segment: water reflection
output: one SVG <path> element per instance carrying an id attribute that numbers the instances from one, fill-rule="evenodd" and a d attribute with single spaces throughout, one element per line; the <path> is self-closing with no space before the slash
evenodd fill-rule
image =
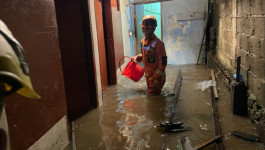
<path id="1" fill-rule="evenodd" d="M 129 99 L 124 101 L 123 105 L 126 112 L 118 123 L 119 128 L 119 132 L 126 138 L 126 142 L 124 146 L 125 149 L 133 150 L 138 149 L 142 149 L 150 147 L 149 145 L 150 137 L 150 130 L 153 126 L 153 121 L 149 119 L 146 118 L 145 113 L 146 109 L 145 106 L 146 100 L 136 99 Z"/>
<path id="2" fill-rule="evenodd" d="M 172 73 L 167 76 L 167 81 L 160 96 L 146 96 L 146 84 L 144 79 L 137 83 L 132 82 L 129 80 L 124 79 L 122 83 L 114 87 L 108 89 L 108 90 L 104 95 L 104 103 L 101 115 L 102 121 L 100 124 L 102 128 L 103 134 L 102 140 L 105 145 L 106 149 L 127 149 L 131 150 L 140 149 L 142 150 L 147 149 L 177 149 L 177 140 L 183 134 L 168 134 L 162 129 L 154 128 L 154 125 L 158 125 L 160 122 L 169 121 L 170 115 L 174 115 L 173 121 L 179 121 L 190 122 L 191 126 L 197 124 L 199 129 L 201 123 L 204 129 L 208 128 L 205 123 L 200 120 L 196 121 L 189 121 L 190 117 L 184 118 L 179 108 L 177 109 L 178 115 L 175 115 L 176 108 L 174 106 L 174 96 L 172 93 L 176 77 L 174 72 L 178 69 L 169 71 Z M 189 93 L 195 83 L 192 80 L 198 76 L 193 76 L 190 78 L 184 76 L 184 80 L 185 84 L 184 88 L 184 92 Z M 198 104 L 188 104 L 195 101 L 187 101 L 181 94 L 180 96 L 183 101 L 181 107 L 185 105 L 195 106 Z M 189 112 L 188 115 L 192 116 L 193 113 Z M 115 99 L 108 95 L 114 95 Z M 211 121 L 209 117 L 205 119 Z M 194 96 L 189 98 L 194 99 Z M 208 131 L 212 133 L 212 130 Z"/>
<path id="3" fill-rule="evenodd" d="M 102 106 L 89 112 L 86 115 L 75 121 L 76 127 L 75 133 L 77 150 L 84 150 L 88 149 L 97 150 L 122 150 L 126 149 L 131 150 L 177 150 L 178 139 L 183 136 L 188 136 L 191 141 L 193 146 L 200 144 L 214 136 L 214 132 L 210 94 L 208 91 L 202 91 L 195 88 L 197 83 L 209 78 L 210 70 L 202 66 L 194 66 L 181 66 L 183 78 L 178 103 L 175 109 L 173 109 L 173 100 L 171 92 L 173 90 L 176 77 L 175 77 L 178 67 L 170 65 L 167 69 L 167 81 L 160 96 L 147 96 L 146 91 L 147 87 L 144 78 L 136 83 L 129 80 L 125 79 L 117 85 L 108 88 L 104 95 L 104 102 Z M 248 122 L 246 118 L 241 118 L 231 113 L 231 104 L 228 92 L 224 90 L 220 91 L 220 100 L 218 100 L 220 120 L 223 132 L 223 139 L 226 149 L 238 150 L 243 148 L 248 149 L 256 149 L 260 150 L 264 148 L 261 144 L 250 143 L 234 137 L 227 133 L 233 129 L 248 132 L 254 130 L 252 125 Z M 191 126 L 193 129 L 189 131 L 177 133 L 167 133 L 162 129 L 154 128 L 154 125 L 158 125 L 161 121 L 168 121 L 172 110 L 174 110 L 175 115 L 173 119 L 174 122 L 181 121 L 186 126 Z M 206 149 L 211 150 L 215 149 L 214 145 Z M 221 90 L 224 88 L 220 86 Z"/>
<path id="4" fill-rule="evenodd" d="M 104 136 L 102 138 L 105 144 L 106 149 L 126 149 L 130 150 L 143 149 L 151 149 L 150 143 L 151 137 L 154 131 L 154 124 L 159 124 L 160 122 L 165 120 L 165 110 L 168 105 L 166 105 L 166 95 L 168 95 L 168 92 L 164 90 L 163 95 L 159 96 L 146 96 L 145 92 L 137 95 L 138 98 L 121 100 L 122 97 L 125 98 L 129 95 L 126 94 L 122 95 L 121 92 L 127 91 L 126 88 L 117 88 L 118 94 L 117 92 L 118 98 L 117 96 L 118 103 L 111 101 L 106 101 L 103 107 L 102 112 L 102 121 L 100 122 L 103 132 Z M 114 109 L 115 114 L 111 113 L 112 109 Z M 116 140 L 119 144 L 115 144 Z M 134 96 L 128 96 L 131 97 L 135 97 L 135 93 Z"/>

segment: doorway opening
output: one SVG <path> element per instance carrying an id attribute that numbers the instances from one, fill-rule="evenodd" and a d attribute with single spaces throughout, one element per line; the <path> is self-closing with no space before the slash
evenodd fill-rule
<path id="1" fill-rule="evenodd" d="M 157 27 L 155 31 L 156 36 L 160 39 L 161 39 L 162 35 L 161 28 L 162 30 L 161 15 L 161 3 L 159 2 L 155 3 L 152 3 L 140 5 L 136 5 L 135 8 L 135 12 L 134 10 L 135 15 L 136 33 L 136 41 L 137 47 L 136 52 L 138 55 L 141 51 L 140 42 L 141 40 L 144 36 L 141 26 L 142 18 L 147 15 L 151 15 L 155 17 L 157 21 Z"/>
<path id="2" fill-rule="evenodd" d="M 168 64 L 177 65 L 193 64 L 197 64 L 204 63 L 206 58 L 205 55 L 205 41 L 204 37 L 208 11 L 208 1 L 206 0 L 199 1 L 191 0 L 181 0 L 179 1 L 153 2 L 146 4 L 140 3 L 142 2 L 132 4 L 134 11 L 130 15 L 134 20 L 132 24 L 134 24 L 134 29 L 129 29 L 136 32 L 132 42 L 135 47 L 132 51 L 136 54 L 140 54 L 140 42 L 143 37 L 144 36 L 142 32 L 141 25 L 142 18 L 146 15 L 152 15 L 157 18 L 158 25 L 156 29 L 155 34 L 164 42 L 166 51 L 168 58 Z"/>

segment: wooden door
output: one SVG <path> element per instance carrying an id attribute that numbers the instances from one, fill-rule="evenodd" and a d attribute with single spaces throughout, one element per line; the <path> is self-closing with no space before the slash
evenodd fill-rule
<path id="1" fill-rule="evenodd" d="M 88 5 L 86 0 L 55 0 L 57 17 L 59 39 L 61 52 L 65 85 L 67 102 L 67 107 L 69 118 L 73 119 L 79 116 L 90 109 L 92 107 L 96 107 L 97 103 L 95 75 L 92 43 L 91 39 L 90 22 L 88 12 Z"/>

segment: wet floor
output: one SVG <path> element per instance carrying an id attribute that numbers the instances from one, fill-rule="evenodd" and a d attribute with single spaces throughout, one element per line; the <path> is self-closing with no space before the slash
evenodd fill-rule
<path id="1" fill-rule="evenodd" d="M 220 100 L 217 102 L 220 122 L 221 124 L 222 132 L 224 137 L 223 140 L 225 147 L 225 148 L 233 150 L 241 150 L 239 149 L 248 150 L 265 150 L 264 144 L 260 143 L 251 142 L 241 139 L 237 138 L 230 134 L 230 131 L 238 131 L 249 134 L 253 135 L 258 136 L 257 132 L 258 132 L 257 128 L 249 121 L 247 117 L 237 116 L 239 115 L 233 115 L 232 110 L 231 96 L 229 91 L 224 87 L 224 83 L 223 85 L 220 78 L 218 81 L 219 92 L 219 96 Z"/>
<path id="2" fill-rule="evenodd" d="M 146 86 L 144 77 L 137 84 L 123 76 L 120 83 L 108 88 L 104 94 L 104 102 L 102 106 L 89 112 L 73 122 L 74 136 L 73 148 L 79 150 L 121 150 L 125 149 L 132 150 L 178 150 L 178 139 L 184 136 L 188 136 L 193 146 L 200 144 L 214 136 L 214 129 L 210 93 L 209 89 L 204 91 L 197 88 L 198 83 L 209 79 L 211 70 L 205 66 L 201 65 L 193 65 L 175 66 L 169 65 L 166 70 L 167 78 L 161 96 L 146 96 Z M 259 143 L 255 143 L 236 138 L 228 133 L 232 130 L 242 131 L 247 133 L 256 134 L 256 129 L 246 118 L 233 115 L 231 109 L 230 96 L 220 82 L 218 85 L 220 94 L 220 98 L 218 104 L 221 126 L 224 134 L 224 143 L 225 149 L 238 150 L 259 150 L 264 149 L 263 145 Z M 190 126 L 193 130 L 177 133 L 166 133 L 162 128 L 154 128 L 161 122 L 168 121 L 174 102 L 174 98 L 170 95 L 173 91 L 176 78 L 177 69 L 181 69 L 182 81 L 179 98 L 176 108 L 176 113 L 173 120 L 176 122 L 180 121 L 184 123 L 184 126 Z M 214 150 L 215 146 L 213 145 L 207 148 L 209 150 Z"/>

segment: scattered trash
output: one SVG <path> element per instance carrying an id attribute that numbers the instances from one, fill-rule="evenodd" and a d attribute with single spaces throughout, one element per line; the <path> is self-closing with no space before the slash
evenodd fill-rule
<path id="1" fill-rule="evenodd" d="M 196 149 L 192 147 L 190 139 L 186 136 L 182 137 L 178 140 L 178 149 L 183 150 L 194 150 Z"/>
<path id="2" fill-rule="evenodd" d="M 244 81 L 242 79 L 242 75 L 240 73 L 239 77 L 239 81 Z M 235 74 L 232 76 L 236 79 L 237 78 L 237 74 Z"/>
<path id="3" fill-rule="evenodd" d="M 204 91 L 211 86 L 216 86 L 216 82 L 212 80 L 207 80 L 209 81 L 206 80 L 202 82 L 199 82 L 197 85 L 197 89 L 202 89 L 200 90 Z"/>
<path id="4" fill-rule="evenodd" d="M 203 103 L 209 106 L 211 106 L 211 104 L 209 103 Z"/>
<path id="5" fill-rule="evenodd" d="M 205 103 L 210 106 L 212 105 L 209 103 Z"/>
<path id="6" fill-rule="evenodd" d="M 259 137 L 252 135 L 237 131 L 229 131 L 232 133 L 230 134 L 240 138 L 253 142 L 262 142 L 262 139 Z"/>
<path id="7" fill-rule="evenodd" d="M 207 124 L 201 125 L 203 124 L 200 124 L 200 128 L 205 131 L 208 131 Z"/>
<path id="8" fill-rule="evenodd" d="M 155 127 L 166 128 L 166 132 L 169 133 L 180 132 L 184 131 L 188 131 L 192 130 L 192 127 L 187 126 L 183 126 L 183 123 L 181 122 L 172 123 L 168 122 L 161 122 L 160 124 L 155 126 Z"/>
<path id="9" fill-rule="evenodd" d="M 178 140 L 178 149 L 181 150 L 201 150 L 214 143 L 217 142 L 217 143 L 221 141 L 222 136 L 216 136 L 200 144 L 195 146 L 196 147 L 192 147 L 190 139 L 186 136 L 182 137 Z"/>
<path id="10" fill-rule="evenodd" d="M 192 130 L 192 127 L 188 126 L 184 126 L 182 122 L 175 122 L 174 124 L 174 117 L 176 113 L 176 107 L 178 100 L 180 91 L 181 83 L 182 83 L 181 70 L 179 69 L 177 73 L 177 76 L 173 91 L 173 94 L 170 94 L 171 97 L 173 97 L 173 104 L 168 105 L 169 107 L 170 108 L 171 108 L 169 112 L 166 112 L 166 117 L 168 113 L 168 117 L 169 117 L 168 121 L 161 122 L 160 124 L 155 126 L 156 127 L 160 128 L 164 128 L 165 129 L 167 133 L 173 133 L 185 131 L 189 131 Z"/>

